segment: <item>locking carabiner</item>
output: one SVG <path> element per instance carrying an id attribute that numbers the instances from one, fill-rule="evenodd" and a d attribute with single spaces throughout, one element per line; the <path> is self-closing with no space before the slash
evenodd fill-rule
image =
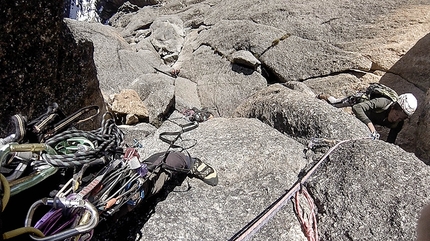
<path id="1" fill-rule="evenodd" d="M 5 163 L 8 155 L 12 152 L 39 152 L 44 151 L 48 153 L 49 154 L 56 154 L 55 150 L 50 146 L 44 143 L 36 143 L 24 144 L 12 143 L 8 143 L 0 148 L 0 164 L 2 167 Z"/>
<path id="2" fill-rule="evenodd" d="M 37 184 L 44 180 L 50 176 L 56 173 L 57 168 L 52 166 L 48 166 L 48 167 L 33 173 L 28 176 L 19 178 L 20 179 L 11 180 L 10 184 L 11 188 L 11 196 L 12 196 Z M 47 144 L 43 143 L 17 144 L 19 143 L 10 143 L 5 145 L 0 148 L 0 162 L 2 167 L 6 162 L 7 158 L 10 153 L 19 152 L 40 152 L 44 151 L 50 154 L 56 154 L 55 150 Z"/>
<path id="3" fill-rule="evenodd" d="M 35 212 L 38 207 L 43 205 L 47 206 L 51 206 L 54 208 L 63 208 L 61 209 L 70 208 L 77 208 L 75 207 L 85 208 L 85 210 L 89 212 L 90 216 L 90 220 L 84 224 L 80 223 L 76 226 L 48 236 L 42 237 L 37 237 L 31 234 L 30 236 L 33 240 L 40 241 L 47 241 L 62 240 L 82 234 L 87 233 L 94 229 L 97 225 L 99 221 L 99 214 L 97 210 L 91 203 L 86 200 L 80 199 L 74 199 L 68 200 L 65 198 L 43 198 L 43 199 L 36 201 L 30 208 L 27 214 L 25 222 L 25 227 L 32 227 L 32 222 L 33 216 Z"/>

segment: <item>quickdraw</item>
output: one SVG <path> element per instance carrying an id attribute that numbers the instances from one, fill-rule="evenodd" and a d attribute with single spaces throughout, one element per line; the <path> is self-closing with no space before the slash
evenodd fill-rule
<path id="1" fill-rule="evenodd" d="M 72 125 L 86 121 L 96 116 L 99 112 L 99 108 L 95 106 L 86 107 L 79 110 L 68 117 L 64 117 L 56 103 L 53 103 L 48 109 L 46 113 L 27 124 L 26 118 L 18 114 L 11 118 L 12 122 L 15 126 L 15 133 L 11 134 L 5 138 L 0 140 L 0 169 L 10 183 L 12 196 L 37 184 L 56 173 L 60 165 L 53 165 L 45 160 L 51 156 L 57 156 L 57 150 L 61 153 L 67 153 L 78 152 L 79 148 L 91 149 L 93 147 L 92 143 L 78 139 L 72 139 L 68 141 L 82 141 L 76 145 L 76 149 L 73 149 L 72 145 L 66 146 L 63 142 L 63 148 L 59 145 L 54 150 L 52 143 L 43 143 L 46 139 Z M 35 140 L 33 134 L 37 134 L 39 143 L 19 143 L 25 140 Z"/>
<path id="2" fill-rule="evenodd" d="M 24 228 L 20 228 L 0 234 L 2 235 L 2 239 L 4 240 L 19 236 L 20 235 L 28 233 L 32 233 L 40 237 L 44 237 L 44 235 L 39 229 L 32 227 L 28 227 Z M 3 193 L 3 197 L 0 202 L 1 206 L 1 210 L 0 210 L 2 213 L 5 209 L 9 201 L 10 195 L 10 187 L 8 182 L 5 177 L 1 174 L 0 175 L 0 181 L 2 188 Z"/>
<path id="3" fill-rule="evenodd" d="M 123 132 L 116 126 L 113 116 L 109 113 L 104 114 L 100 128 L 92 131 L 84 131 L 76 129 L 66 129 L 73 124 L 84 121 L 96 115 L 77 121 L 92 110 L 99 110 L 93 106 L 82 109 L 68 117 L 64 117 L 55 102 L 45 114 L 27 124 L 25 118 L 16 114 L 14 118 L 17 132 L 0 140 L 0 168 L 9 174 L 4 180 L 10 184 L 10 192 L 11 196 L 34 186 L 60 170 L 73 169 L 73 174 L 69 180 L 56 191 L 51 192 L 51 196 L 36 201 L 30 208 L 27 214 L 24 229 L 34 230 L 35 235 L 29 235 L 33 239 L 38 241 L 53 240 L 90 240 L 93 234 L 93 230 L 100 221 L 117 213 L 124 205 L 137 206 L 146 196 L 145 184 L 149 177 L 161 167 L 169 169 L 165 161 L 154 167 L 151 163 L 142 162 L 136 148 L 143 147 L 136 139 L 131 147 L 126 147 Z M 187 124 L 177 124 L 181 127 L 181 131 L 164 132 L 160 134 L 160 139 L 169 144 L 169 148 L 184 148 L 174 143 L 182 139 L 181 134 L 197 127 L 199 123 L 187 121 Z M 42 206 L 51 206 L 50 210 L 37 220 L 34 214 Z M 32 135 L 37 134 L 39 143 L 19 143 L 23 141 L 35 140 L 31 137 L 27 138 L 26 134 Z M 189 170 L 178 170 L 174 170 L 188 172 Z"/>
<path id="4" fill-rule="evenodd" d="M 10 143 L 5 145 L 0 148 L 0 160 L 1 166 L 7 165 L 7 158 L 10 153 L 24 153 L 28 156 L 25 158 L 21 155 L 20 157 L 21 161 L 15 169 L 13 173 L 6 178 L 10 182 L 11 190 L 11 195 L 13 196 L 22 191 L 34 186 L 49 177 L 56 173 L 57 168 L 47 165 L 36 167 L 34 171 L 30 174 L 24 177 L 20 178 L 29 164 L 34 161 L 32 158 L 32 153 L 38 153 L 42 152 L 55 153 L 55 151 L 50 146 L 43 143 L 29 144 L 24 144 Z"/>
<path id="5" fill-rule="evenodd" d="M 60 110 L 57 103 L 53 103 L 50 107 L 49 105 L 47 112 L 38 118 L 27 124 L 27 131 L 37 136 L 37 142 L 44 142 L 48 139 L 61 131 L 62 131 L 74 124 L 78 124 L 89 120 L 93 118 L 99 114 L 99 106 L 91 106 L 85 107 L 66 117 L 64 115 Z M 90 112 L 94 112 L 85 118 L 84 116 Z M 29 139 L 31 141 L 35 141 L 30 134 Z"/>
<path id="6" fill-rule="evenodd" d="M 64 239 L 82 235 L 91 236 L 90 232 L 99 221 L 100 215 L 111 216 L 115 213 L 125 204 L 134 205 L 129 201 L 138 194 L 138 200 L 133 204 L 135 205 L 145 196 L 142 187 L 146 179 L 147 170 L 142 170 L 146 167 L 143 163 L 137 167 L 128 163 L 138 155 L 134 148 L 127 148 L 123 158 L 113 160 L 99 171 L 99 174 L 85 185 L 77 189 L 72 185 L 77 176 L 83 176 L 83 171 L 79 173 L 66 183 L 66 185 L 58 192 L 54 198 L 45 198 L 33 204 L 27 216 L 26 227 L 31 227 L 33 222 L 33 217 L 35 209 L 43 204 L 54 207 L 42 217 L 34 226 L 42 231 L 46 236 L 42 238 L 32 236 L 33 239 L 42 241 Z"/>

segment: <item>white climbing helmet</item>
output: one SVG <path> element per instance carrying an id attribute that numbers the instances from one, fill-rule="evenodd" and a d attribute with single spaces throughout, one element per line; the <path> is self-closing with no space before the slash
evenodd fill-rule
<path id="1" fill-rule="evenodd" d="M 417 100 L 413 94 L 409 93 L 405 93 L 405 94 L 400 95 L 397 101 L 397 102 L 403 110 L 408 116 L 411 116 L 415 111 L 417 107 Z"/>

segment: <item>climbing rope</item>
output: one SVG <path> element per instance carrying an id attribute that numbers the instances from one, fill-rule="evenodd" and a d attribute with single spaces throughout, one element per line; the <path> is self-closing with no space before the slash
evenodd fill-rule
<path id="1" fill-rule="evenodd" d="M 302 230 L 308 241 L 318 241 L 318 234 L 316 214 L 315 212 L 316 208 L 314 202 L 312 198 L 305 187 L 306 186 L 301 186 L 301 189 L 295 193 L 294 200 L 294 209 L 297 217 L 302 228 Z M 301 207 L 300 202 L 300 194 L 302 194 L 305 198 L 307 202 L 309 210 L 309 213 L 305 219 L 304 211 Z"/>
<path id="2" fill-rule="evenodd" d="M 133 207 L 139 204 L 147 194 L 144 185 L 150 176 L 148 174 L 155 167 L 149 167 L 150 163 L 141 162 L 138 150 L 133 147 L 124 147 L 123 142 L 123 134 L 114 123 L 112 118 L 105 121 L 99 129 L 95 131 L 68 130 L 57 134 L 48 139 L 44 144 L 53 148 L 62 155 L 43 152 L 41 162 L 56 167 L 81 167 L 80 171 L 74 174 L 72 178 L 56 193 L 54 198 L 45 198 L 36 202 L 31 206 L 26 218 L 26 227 L 34 227 L 40 229 L 46 237 L 40 238 L 30 235 L 32 239 L 39 241 L 66 239 L 72 237 L 76 240 L 88 240 L 92 235 L 93 230 L 101 218 L 108 218 L 116 213 L 124 206 Z M 187 149 L 174 143 L 179 140 L 184 141 L 181 136 L 185 132 L 192 130 L 198 126 L 197 122 L 182 124 L 171 121 L 181 127 L 180 131 L 160 132 L 160 139 L 169 144 L 169 148 L 166 152 L 166 158 L 170 148 L 181 148 L 183 152 Z M 34 224 L 32 220 L 36 209 L 43 205 L 53 207 L 45 215 Z M 84 176 L 86 169 L 95 162 L 99 162 L 103 158 L 102 165 L 94 166 L 90 175 Z M 188 169 L 181 169 L 168 166 L 163 159 L 159 166 L 168 169 L 172 168 L 176 171 L 188 172 Z M 85 144 L 86 152 L 78 152 L 74 145 L 80 145 Z M 94 168 L 99 169 L 94 174 Z"/>
<path id="3" fill-rule="evenodd" d="M 93 234 L 93 230 L 98 223 L 101 215 L 111 216 L 115 213 L 124 205 L 137 205 L 144 196 L 143 185 L 147 178 L 147 171 L 146 164 L 140 162 L 138 151 L 133 148 L 125 148 L 124 135 L 115 123 L 113 118 L 106 118 L 110 113 L 105 114 L 100 128 L 90 131 L 79 130 L 72 128 L 63 130 L 74 123 L 79 123 L 95 116 L 93 115 L 78 122 L 82 117 L 95 107 L 84 108 L 71 116 L 59 121 L 59 114 L 55 111 L 59 106 L 53 105 L 46 114 L 32 122 L 29 126 L 24 124 L 26 118 L 20 118 L 21 122 L 16 121 L 16 133 L 5 139 L 1 139 L 0 154 L 0 162 L 3 169 L 11 173 L 7 178 L 1 175 L 4 192 L 1 202 L 5 207 L 10 197 L 39 183 L 59 170 L 67 169 L 72 167 L 79 171 L 58 191 L 55 190 L 49 195 L 54 198 L 44 198 L 35 202 L 30 208 L 26 218 L 25 227 L 8 232 L 3 235 L 3 239 L 11 238 L 29 232 L 32 239 L 40 241 L 73 239 L 74 240 L 89 240 Z M 20 140 L 25 126 L 29 130 L 36 130 L 39 137 L 45 143 L 16 143 L 18 135 Z M 33 215 L 39 206 L 52 206 L 51 210 L 32 226 Z M 28 166 L 33 168 L 27 176 L 21 177 Z M 91 173 L 84 177 L 84 172 L 91 166 Z"/>
<path id="4" fill-rule="evenodd" d="M 230 240 L 231 241 L 247 240 L 253 235 L 273 217 L 282 207 L 286 205 L 287 201 L 291 199 L 294 194 L 299 191 L 303 185 L 316 170 L 331 153 L 340 145 L 347 142 L 350 142 L 360 140 L 369 139 L 372 137 L 366 137 L 362 138 L 344 140 L 340 141 L 328 150 L 323 157 L 321 157 L 319 161 L 297 181 L 289 191 L 281 196 L 267 208 L 244 227 L 235 234 Z"/>
<path id="5" fill-rule="evenodd" d="M 90 163 L 109 153 L 114 153 L 119 150 L 116 149 L 122 146 L 124 138 L 124 134 L 116 125 L 113 119 L 103 120 L 102 126 L 98 129 L 93 131 L 71 130 L 65 131 L 54 136 L 46 141 L 46 144 L 52 147 L 63 141 L 74 138 L 85 138 L 96 144 L 94 149 L 88 149 L 81 152 L 80 151 L 70 154 L 54 154 L 42 153 L 42 159 L 47 163 L 56 167 L 65 167 L 80 166 L 87 163 Z M 35 162 L 35 165 L 40 165 L 40 162 Z"/>

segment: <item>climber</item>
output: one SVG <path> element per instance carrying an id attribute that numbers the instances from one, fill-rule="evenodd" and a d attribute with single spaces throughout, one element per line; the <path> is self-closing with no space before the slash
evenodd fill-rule
<path id="1" fill-rule="evenodd" d="M 371 133 L 371 137 L 375 139 L 379 139 L 379 135 L 376 130 L 374 124 L 390 128 L 390 131 L 387 138 L 387 142 L 394 143 L 404 124 L 404 120 L 410 117 L 415 111 L 417 107 L 417 100 L 413 94 L 409 93 L 401 94 L 394 102 L 392 99 L 385 97 L 370 98 L 364 101 L 358 101 L 352 105 L 352 109 L 356 117 L 365 124 L 366 124 Z M 316 97 L 327 101 L 335 107 L 344 107 L 348 105 L 346 98 L 341 100 L 342 101 L 337 100 L 331 96 L 321 94 Z"/>
<path id="2" fill-rule="evenodd" d="M 398 100 L 395 102 L 383 97 L 374 99 L 356 104 L 352 107 L 353 111 L 357 118 L 367 125 L 374 138 L 379 138 L 379 135 L 376 130 L 374 124 L 375 124 L 391 128 L 387 138 L 387 142 L 394 143 L 404 124 L 404 120 L 410 117 L 415 111 L 417 107 L 417 101 L 414 95 L 410 93 L 406 93 L 399 96 Z"/>

